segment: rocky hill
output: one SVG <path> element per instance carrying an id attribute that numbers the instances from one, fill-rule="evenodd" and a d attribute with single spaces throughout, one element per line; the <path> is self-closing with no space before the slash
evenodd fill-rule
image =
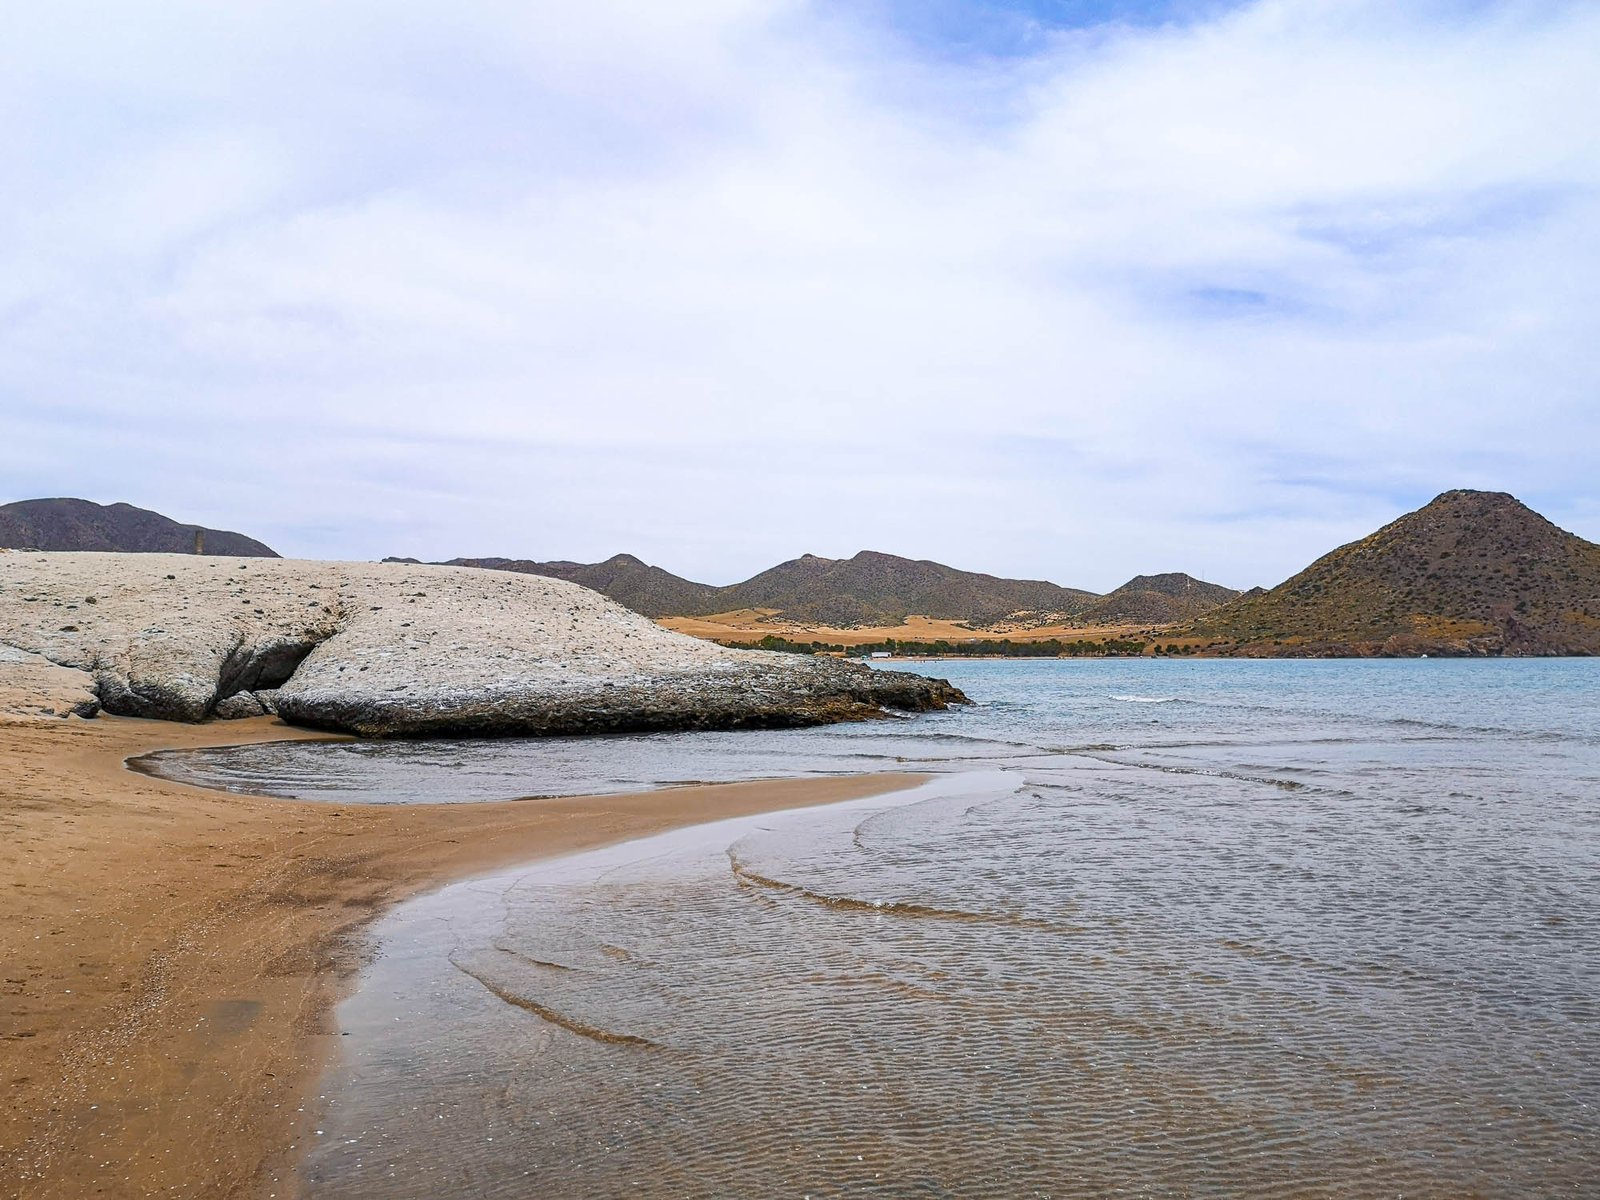
<path id="1" fill-rule="evenodd" d="M 98 551 L 224 555 L 238 557 L 277 557 L 276 552 L 260 542 L 237 533 L 177 522 L 159 513 L 122 503 L 103 505 L 76 498 L 22 500 L 0 506 L 0 547 L 61 551 Z"/>
<path id="2" fill-rule="evenodd" d="M 958 570 L 941 564 L 865 550 L 849 559 L 828 559 L 808 554 L 778 565 L 743 582 L 723 587 L 695 583 L 623 553 L 601 563 L 543 562 L 498 558 L 452 559 L 447 565 L 482 567 L 566 579 L 590 587 L 650 617 L 701 616 L 743 609 L 770 610 L 787 620 L 824 625 L 897 624 L 909 615 L 987 623 L 1020 612 L 1077 617 L 1097 596 L 1093 593 L 1036 580 L 1015 580 Z"/>
<path id="3" fill-rule="evenodd" d="M 1543 655 L 1600 653 L 1600 546 L 1558 528 L 1506 493 L 1451 491 L 1361 540 L 1338 548 L 1280 586 L 1262 594 L 1243 597 L 1195 621 L 1186 632 L 1215 641 L 1226 652 L 1256 656 L 1421 655 Z"/>
<path id="4" fill-rule="evenodd" d="M 1093 593 L 1038 580 L 1016 580 L 963 571 L 926 560 L 913 560 L 874 551 L 863 551 L 848 559 L 835 560 L 806 555 L 773 568 L 746 581 L 720 590 L 716 612 L 747 608 L 776 609 L 787 619 L 826 625 L 895 624 L 911 614 L 944 619 L 959 619 L 981 624 L 1021 612 L 1075 616 L 1096 598 Z"/>
<path id="5" fill-rule="evenodd" d="M 158 555 L 2 552 L 0 556 L 0 696 L 28 696 L 27 711 L 90 715 L 98 706 L 116 714 L 190 721 L 275 712 L 289 722 L 369 736 L 530 735 L 621 731 L 795 726 L 880 716 L 885 709 L 924 710 L 964 700 L 948 683 L 823 657 L 733 649 L 674 633 L 590 590 L 556 579 L 437 566 Z"/>
<path id="6" fill-rule="evenodd" d="M 1082 615 L 1086 623 L 1100 625 L 1132 624 L 1163 625 L 1195 619 L 1238 597 L 1240 593 L 1234 589 L 1196 579 L 1184 573 L 1137 576 L 1089 606 Z"/>
<path id="7" fill-rule="evenodd" d="M 518 572 L 568 580 L 602 593 L 631 609 L 652 618 L 674 615 L 699 615 L 718 611 L 716 597 L 722 589 L 682 578 L 628 554 L 619 554 L 600 563 L 586 564 L 559 560 L 546 562 L 497 558 L 454 559 L 443 565 L 474 567 Z"/>

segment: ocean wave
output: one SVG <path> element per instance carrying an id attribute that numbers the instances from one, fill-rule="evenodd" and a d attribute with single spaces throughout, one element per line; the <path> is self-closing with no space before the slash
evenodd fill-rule
<path id="1" fill-rule="evenodd" d="M 1350 795 L 1342 789 L 1315 786 L 1299 780 L 1213 768 L 1141 761 L 1130 759 L 1108 757 L 1098 754 L 1080 752 L 1077 757 L 1113 766 L 1126 767 L 1172 775 L 1181 775 L 1225 779 L 1236 782 L 1264 785 L 1287 791 L 1308 790 L 1330 795 Z"/>
<path id="2" fill-rule="evenodd" d="M 1111 694 L 1109 698 L 1115 701 L 1127 703 L 1139 703 L 1162 704 L 1179 702 L 1180 698 L 1175 696 L 1145 696 L 1126 694 Z"/>
<path id="3" fill-rule="evenodd" d="M 733 878 L 740 885 L 786 894 L 829 909 L 944 921 L 979 923 L 1021 928 L 1073 932 L 1081 932 L 1075 928 L 1017 914 L 945 908 L 907 901 L 862 898 L 819 892 L 804 886 L 779 880 L 757 873 L 740 861 L 730 846 L 727 853 Z"/>
<path id="4" fill-rule="evenodd" d="M 591 1041 L 612 1045 L 624 1045 L 655 1048 L 658 1044 L 640 1035 L 602 1028 L 577 1019 L 521 994 L 491 978 L 488 973 L 474 968 L 452 956 L 447 959 L 454 968 L 475 981 L 491 995 L 508 1005 L 525 1011 L 545 1021 Z"/>

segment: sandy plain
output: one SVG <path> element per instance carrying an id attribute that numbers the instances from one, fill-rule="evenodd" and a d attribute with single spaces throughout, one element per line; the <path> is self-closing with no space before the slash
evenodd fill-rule
<path id="1" fill-rule="evenodd" d="M 856 646 L 888 640 L 933 642 L 941 639 L 952 643 L 995 641 L 1031 642 L 1058 639 L 1065 641 L 1094 641 L 1132 636 L 1149 631 L 1153 627 L 1128 624 L 1098 626 L 1008 623 L 973 628 L 959 621 L 911 615 L 900 625 L 884 626 L 838 627 L 800 623 L 777 617 L 776 610 L 744 609 L 701 617 L 663 617 L 656 622 L 669 630 L 711 640 L 754 644 L 769 634 L 799 642 L 815 641 L 833 645 Z"/>
<path id="2" fill-rule="evenodd" d="M 147 777 L 125 767 L 126 758 L 158 749 L 319 736 L 265 718 L 200 725 L 107 718 L 0 717 L 0 1195 L 47 1200 L 95 1196 L 293 1197 L 296 1151 L 316 1112 L 316 1082 L 339 1041 L 331 1007 L 351 985 L 363 961 L 361 929 L 379 911 L 421 891 L 485 871 L 715 819 L 872 795 L 920 781 L 905 774 L 684 787 L 651 793 L 463 805 L 365 806 L 286 801 L 216 792 Z"/>

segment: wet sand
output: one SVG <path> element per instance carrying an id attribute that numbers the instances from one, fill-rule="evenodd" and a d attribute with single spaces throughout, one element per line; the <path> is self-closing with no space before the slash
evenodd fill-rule
<path id="1" fill-rule="evenodd" d="M 392 904 L 438 885 L 522 861 L 587 849 L 704 821 L 860 797 L 919 782 L 923 777 L 901 774 L 695 786 L 633 795 L 459 805 L 355 806 L 234 796 L 134 774 L 123 760 L 155 749 L 317 737 L 269 719 L 194 726 L 116 718 L 55 720 L 0 717 L 0 1181 L 18 1198 L 102 1196 L 292 1196 L 300 1135 L 315 1112 L 315 1085 L 337 1038 L 331 1010 L 362 964 L 361 926 Z"/>

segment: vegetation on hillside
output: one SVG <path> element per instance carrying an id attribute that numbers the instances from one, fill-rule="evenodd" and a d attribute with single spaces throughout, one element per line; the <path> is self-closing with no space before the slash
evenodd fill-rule
<path id="1" fill-rule="evenodd" d="M 1184 573 L 1137 576 L 1092 604 L 1081 614 L 1085 624 L 1102 625 L 1127 624 L 1165 625 L 1194 619 L 1236 598 L 1240 593 L 1236 590 L 1196 579 Z"/>
<path id="2" fill-rule="evenodd" d="M 1008 657 L 1017 658 L 1135 656 L 1144 654 L 1150 643 L 1139 639 L 1107 638 L 1100 640 L 1069 640 L 1053 639 L 1013 642 L 1008 639 L 963 641 L 953 642 L 943 639 L 931 641 L 888 639 L 878 642 L 847 646 L 816 641 L 800 642 L 769 634 L 754 643 L 720 639 L 720 644 L 802 654 L 832 653 L 858 657 L 869 657 L 875 653 L 906 657 Z M 1155 653 L 1180 653 L 1178 647 L 1158 647 Z"/>
<path id="3" fill-rule="evenodd" d="M 964 571 L 926 560 L 916 560 L 865 550 L 849 559 L 832 560 L 806 554 L 721 591 L 715 612 L 746 608 L 774 609 L 790 621 L 836 626 L 899 624 L 912 615 L 985 624 L 1022 611 L 1077 616 L 1095 597 L 1093 593 L 1038 580 L 1017 580 Z"/>
<path id="4" fill-rule="evenodd" d="M 745 609 L 769 610 L 785 621 L 840 627 L 899 624 L 911 615 L 988 624 L 1017 612 L 1074 618 L 1098 597 L 1093 593 L 1037 580 L 1014 580 L 960 570 L 932 562 L 865 550 L 849 559 L 836 560 L 807 555 L 782 563 L 743 582 L 722 587 L 692 582 L 624 553 L 597 564 L 485 558 L 458 558 L 448 564 L 546 575 L 578 582 L 653 618 L 703 616 Z"/>
<path id="5" fill-rule="evenodd" d="M 1359 541 L 1338 548 L 1280 586 L 1262 594 L 1243 597 L 1192 622 L 1184 634 L 1204 638 L 1243 654 L 1600 654 L 1600 547 L 1563 531 L 1507 494 L 1453 490 Z"/>
<path id="6" fill-rule="evenodd" d="M 1193 617 L 1237 595 L 1235 591 L 1178 574 L 1139 576 L 1106 597 L 1040 580 L 1009 579 L 867 550 L 845 560 L 807 555 L 782 563 L 743 582 L 721 587 L 693 582 L 625 554 L 594 564 L 489 558 L 458 558 L 448 564 L 554 576 L 585 585 L 653 618 L 698 617 L 744 610 L 762 610 L 782 622 L 838 628 L 900 625 L 910 616 L 962 622 L 977 628 L 1006 626 L 1166 624 Z"/>

